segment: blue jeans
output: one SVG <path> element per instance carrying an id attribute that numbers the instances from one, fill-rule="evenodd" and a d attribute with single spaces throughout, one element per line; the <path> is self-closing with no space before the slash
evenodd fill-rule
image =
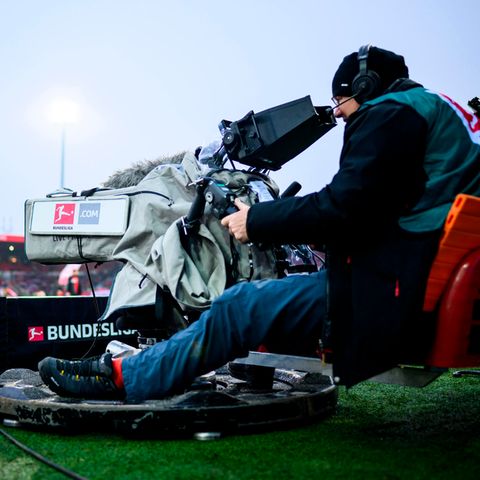
<path id="1" fill-rule="evenodd" d="M 326 308 L 326 272 L 324 270 L 308 275 L 294 275 L 281 279 L 256 281 L 238 284 L 228 289 L 212 303 L 211 308 L 202 314 L 199 319 L 186 329 L 138 354 L 124 359 L 122 365 L 123 377 L 128 401 L 136 403 L 148 399 L 160 398 L 184 391 L 198 376 L 222 366 L 233 359 L 247 355 L 249 350 L 256 350 L 262 343 L 272 352 L 301 355 L 314 352 L 312 346 L 319 338 Z"/>

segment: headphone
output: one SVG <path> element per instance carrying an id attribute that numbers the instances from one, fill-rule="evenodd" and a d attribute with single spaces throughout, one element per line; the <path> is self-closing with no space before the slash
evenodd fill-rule
<path id="1" fill-rule="evenodd" d="M 359 73 L 354 78 L 352 84 L 352 91 L 353 95 L 358 102 L 362 103 L 371 98 L 374 98 L 376 93 L 380 90 L 381 84 L 381 80 L 378 74 L 372 70 L 368 70 L 367 61 L 371 45 L 369 44 L 360 47 L 357 57 L 359 64 Z"/>

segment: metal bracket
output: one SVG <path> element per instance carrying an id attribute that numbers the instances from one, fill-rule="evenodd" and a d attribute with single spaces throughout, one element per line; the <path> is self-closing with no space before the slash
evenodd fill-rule
<path id="1" fill-rule="evenodd" d="M 253 365 L 271 367 L 288 370 L 295 370 L 313 373 L 318 373 L 329 376 L 332 376 L 332 369 L 331 365 L 323 363 L 319 358 L 317 358 L 269 353 L 267 353 L 250 351 L 247 357 L 238 358 L 233 361 L 238 364 Z"/>

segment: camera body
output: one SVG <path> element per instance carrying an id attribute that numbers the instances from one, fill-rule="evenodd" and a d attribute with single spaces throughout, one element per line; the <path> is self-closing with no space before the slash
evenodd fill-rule
<path id="1" fill-rule="evenodd" d="M 210 205 L 211 212 L 216 218 L 220 219 L 238 210 L 234 203 L 236 196 L 228 187 L 221 183 L 211 180 L 205 189 L 204 195 L 206 203 Z"/>

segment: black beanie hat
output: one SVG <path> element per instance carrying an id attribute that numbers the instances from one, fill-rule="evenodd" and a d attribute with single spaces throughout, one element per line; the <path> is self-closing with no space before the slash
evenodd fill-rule
<path id="1" fill-rule="evenodd" d="M 393 52 L 374 47 L 370 47 L 368 51 L 367 64 L 367 70 L 376 72 L 380 79 L 380 84 L 378 89 L 371 95 L 369 99 L 380 95 L 396 80 L 400 78 L 408 78 L 408 68 L 405 64 L 403 56 L 398 55 Z M 352 84 L 355 77 L 359 72 L 358 52 L 354 52 L 344 58 L 333 78 L 332 83 L 332 92 L 333 96 L 341 96 L 348 97 L 353 95 Z"/>

